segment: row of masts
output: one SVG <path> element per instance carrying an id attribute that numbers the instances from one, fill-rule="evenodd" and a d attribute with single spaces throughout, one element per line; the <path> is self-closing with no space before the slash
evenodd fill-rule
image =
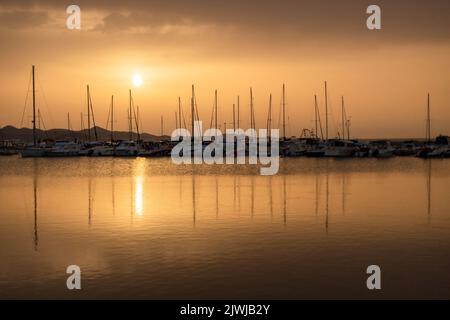
<path id="1" fill-rule="evenodd" d="M 329 140 L 328 93 L 327 80 L 324 84 L 325 108 L 325 135 L 323 132 L 319 108 L 317 99 L 317 95 L 314 95 L 314 136 L 326 141 Z M 135 107 L 131 90 L 129 90 L 128 129 L 129 127 L 129 141 L 133 140 L 133 121 L 136 131 L 138 140 L 140 140 L 139 106 Z M 33 144 L 37 145 L 37 129 L 40 129 L 41 115 L 39 110 L 37 110 L 39 122 L 37 126 L 36 116 L 35 73 L 35 67 L 33 64 L 32 69 L 32 76 L 33 130 Z M 91 142 L 91 118 L 92 118 L 95 140 L 98 140 L 97 127 L 95 121 L 93 105 L 89 85 L 87 85 L 87 108 L 88 118 L 87 139 Z M 343 95 L 341 98 L 341 127 L 338 133 L 339 138 L 350 140 L 350 127 L 351 123 L 347 115 Z M 192 85 L 191 104 L 191 132 L 195 136 L 195 123 L 199 119 L 194 85 Z M 187 128 L 186 123 L 181 104 L 181 98 L 178 96 L 178 113 L 175 111 L 175 117 L 176 129 Z M 284 83 L 282 89 L 282 139 L 286 141 L 286 89 Z M 236 130 L 240 125 L 240 98 L 238 94 L 237 99 L 237 105 L 233 104 L 233 129 Z M 110 140 L 114 141 L 114 96 L 112 95 L 107 127 L 110 123 Z M 426 140 L 431 142 L 430 95 L 428 92 L 427 102 Z M 214 91 L 214 106 L 211 121 L 211 126 L 214 118 L 214 128 L 218 129 L 218 97 L 217 90 Z M 250 128 L 256 129 L 256 123 L 253 99 L 253 91 L 250 87 Z M 266 125 L 269 135 L 272 128 L 272 93 L 269 96 L 269 107 Z M 164 120 L 161 115 L 161 136 L 163 136 L 164 130 Z M 68 114 L 68 128 L 71 132 L 70 114 Z M 81 112 L 81 128 L 84 129 L 83 119 L 83 115 Z M 226 122 L 224 126 L 226 130 Z"/>
<path id="2" fill-rule="evenodd" d="M 84 124 L 84 116 L 81 112 L 81 130 L 87 132 L 86 138 L 88 142 L 89 141 L 98 141 L 97 125 L 96 126 L 92 102 L 92 98 L 90 92 L 90 88 L 87 84 L 87 118 L 88 126 L 85 131 Z M 129 89 L 129 107 L 127 112 L 129 132 L 129 141 L 133 140 L 134 127 L 136 128 L 136 132 L 138 140 L 140 140 L 139 109 L 138 105 L 135 109 L 132 93 Z M 110 140 L 114 142 L 114 95 L 112 95 L 110 105 L 108 116 L 107 125 L 107 129 L 110 129 Z M 68 130 L 72 133 L 72 128 L 70 120 L 70 115 L 68 112 L 67 118 L 68 126 Z M 94 140 L 93 140 L 91 135 L 92 131 L 91 124 L 91 119 L 93 124 Z"/>
<path id="3" fill-rule="evenodd" d="M 323 131 L 318 103 L 317 99 L 317 95 L 314 95 L 314 121 L 315 125 L 314 132 L 314 136 L 323 140 L 329 140 L 328 101 L 328 93 L 327 84 L 326 80 L 324 84 L 325 92 L 325 135 Z M 347 116 L 344 102 L 344 98 L 342 95 L 342 106 L 341 110 L 342 114 L 342 126 L 338 132 L 338 136 L 343 139 L 350 139 L 350 120 Z M 284 83 L 282 89 L 281 113 L 282 121 L 282 139 L 287 141 L 286 124 L 286 88 Z M 234 131 L 240 126 L 240 97 L 238 94 L 237 99 L 237 104 L 233 103 L 232 108 L 232 125 Z M 216 89 L 214 92 L 214 101 L 210 123 L 210 128 L 219 128 L 218 117 L 218 93 Z M 175 111 L 175 127 L 178 129 L 187 128 L 181 105 L 181 97 L 178 97 L 178 112 Z M 194 85 L 192 85 L 191 108 L 191 131 L 195 132 L 194 124 L 198 117 L 198 113 L 195 96 L 195 90 Z M 256 129 L 256 121 L 253 94 L 253 89 L 250 87 L 250 128 Z M 269 135 L 273 126 L 272 94 L 270 92 L 269 97 L 269 105 L 266 124 L 266 128 Z M 161 115 L 161 136 L 163 133 L 163 118 Z M 226 121 L 223 128 L 226 129 Z M 181 124 L 183 119 L 184 125 Z"/>
<path id="4" fill-rule="evenodd" d="M 40 109 L 36 110 L 36 98 L 35 75 L 35 67 L 33 64 L 32 69 L 32 95 L 33 117 L 32 123 L 33 125 L 33 145 L 36 146 L 38 141 L 37 130 L 40 130 L 41 118 Z M 87 110 L 87 140 L 92 141 L 91 131 L 92 133 L 91 124 L 91 118 L 93 123 L 93 129 L 95 141 L 98 141 L 97 125 L 96 127 L 93 105 L 89 85 L 86 86 Z M 134 119 L 138 140 L 140 139 L 139 120 L 139 106 L 137 106 L 137 111 L 134 107 L 134 103 L 131 90 L 129 90 L 129 109 L 128 111 L 129 137 L 131 141 L 133 138 L 133 121 Z M 108 127 L 110 124 L 110 138 L 112 142 L 114 139 L 114 95 L 112 95 L 110 108 L 108 116 Z M 67 126 L 69 131 L 72 132 L 72 127 L 70 117 L 70 112 L 67 115 Z M 84 117 L 82 112 L 81 115 L 81 130 L 84 130 Z M 38 120 L 36 122 L 36 112 Z"/>

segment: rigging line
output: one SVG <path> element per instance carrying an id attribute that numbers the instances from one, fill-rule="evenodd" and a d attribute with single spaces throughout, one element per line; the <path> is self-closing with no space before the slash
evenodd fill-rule
<path id="1" fill-rule="evenodd" d="M 199 118 L 198 107 L 196 97 L 195 95 L 194 98 L 195 112 L 195 116 L 197 120 L 201 119 Z"/>
<path id="2" fill-rule="evenodd" d="M 212 112 L 211 115 L 210 124 L 209 128 L 212 128 L 214 116 L 215 114 L 215 106 L 213 102 Z"/>
<path id="3" fill-rule="evenodd" d="M 73 130 L 73 128 L 69 117 L 68 127 L 69 125 L 69 130 L 71 134 L 73 139 L 76 140 L 76 136 Z"/>
<path id="4" fill-rule="evenodd" d="M 285 94 L 285 117 L 287 118 L 287 122 L 286 127 L 287 127 L 286 132 L 287 137 L 289 137 L 292 133 L 292 131 L 296 132 L 294 131 L 296 130 L 292 130 L 290 119 L 289 109 L 287 108 L 289 104 L 287 94 Z"/>
<path id="5" fill-rule="evenodd" d="M 332 100 L 333 102 L 330 92 L 330 90 L 328 90 L 328 110 L 329 118 L 331 118 L 331 125 L 334 126 L 334 130 L 335 129 L 337 134 L 340 135 L 340 130 L 337 128 L 341 127 L 339 125 L 339 121 L 335 116 L 335 114 L 333 108 L 334 108 L 333 105 Z M 331 132 L 331 130 L 328 131 Z"/>
<path id="6" fill-rule="evenodd" d="M 44 119 L 43 118 L 41 113 L 40 121 L 42 125 L 43 129 L 44 127 L 44 132 L 47 139 L 49 138 L 49 137 L 46 126 L 45 125 Z"/>
<path id="7" fill-rule="evenodd" d="M 282 98 L 280 98 L 278 114 L 278 123 L 277 125 L 279 129 L 281 125 L 282 107 Z"/>
<path id="8" fill-rule="evenodd" d="M 287 115 L 287 132 L 288 132 L 287 136 L 289 137 L 291 134 L 290 119 L 289 115 Z"/>
<path id="9" fill-rule="evenodd" d="M 321 137 L 322 141 L 324 136 L 323 133 L 322 124 L 320 114 L 320 110 L 318 104 L 316 105 L 317 111 L 317 116 L 320 129 Z M 317 133 L 316 134 L 317 136 Z"/>
<path id="10" fill-rule="evenodd" d="M 136 128 L 138 139 L 139 141 L 140 139 L 140 132 L 139 125 L 136 113 L 134 102 L 134 98 L 132 96 L 131 100 L 132 106 L 132 110 L 134 117 Z"/>
<path id="11" fill-rule="evenodd" d="M 187 128 L 186 123 L 184 112 L 183 108 L 181 108 L 182 117 L 184 126 L 184 128 Z"/>
<path id="12" fill-rule="evenodd" d="M 30 75 L 28 83 L 28 87 L 25 100 L 23 111 L 21 119 L 20 126 L 18 127 L 22 128 L 24 118 L 26 110 L 26 107 L 28 99 L 30 89 L 31 81 L 31 77 L 32 73 L 30 71 Z"/>
<path id="13" fill-rule="evenodd" d="M 309 117 L 311 125 L 311 131 L 315 133 L 313 134 L 316 136 L 318 136 L 319 127 L 318 129 L 317 111 L 315 105 L 313 109 L 309 109 Z"/>
<path id="14" fill-rule="evenodd" d="M 107 120 L 105 128 L 108 129 L 109 123 L 110 118 L 111 108 L 109 108 L 108 113 Z"/>
<path id="15" fill-rule="evenodd" d="M 87 131 L 84 124 L 84 116 L 82 112 L 81 114 L 81 121 L 80 126 L 81 124 L 80 132 L 82 132 L 84 137 L 84 140 L 87 141 L 88 139 Z"/>
<path id="16" fill-rule="evenodd" d="M 282 93 L 279 99 L 279 103 L 278 118 L 278 123 L 277 125 L 280 130 L 282 119 L 281 120 L 282 116 L 283 109 L 282 111 L 283 107 L 282 109 L 283 101 L 283 91 L 282 89 Z M 285 100 L 286 102 L 286 99 Z"/>
<path id="17" fill-rule="evenodd" d="M 253 123 L 253 127 L 256 131 L 257 130 L 256 125 L 255 111 L 254 102 L 254 98 L 252 101 L 252 113 Z"/>
<path id="18" fill-rule="evenodd" d="M 137 106 L 137 111 L 139 122 L 140 129 L 143 133 L 144 131 L 142 123 L 142 118 L 140 114 L 139 106 Z"/>
<path id="19" fill-rule="evenodd" d="M 37 78 L 38 85 L 42 94 L 42 96 L 47 113 L 49 116 L 51 123 L 54 123 L 52 115 L 50 111 L 44 90 L 39 78 Z"/>
<path id="20" fill-rule="evenodd" d="M 91 113 L 94 127 L 94 131 L 95 139 L 98 140 L 98 136 L 97 131 L 95 120 L 93 109 L 93 107 L 92 98 L 90 94 L 89 95 L 89 101 Z"/>
<path id="21" fill-rule="evenodd" d="M 198 121 L 199 121 L 200 117 L 199 119 L 198 109 L 196 97 L 194 94 L 194 101 L 195 111 L 195 115 Z M 201 135 L 202 135 L 200 125 L 201 124 L 197 123 L 197 127 L 198 131 L 200 134 Z"/>

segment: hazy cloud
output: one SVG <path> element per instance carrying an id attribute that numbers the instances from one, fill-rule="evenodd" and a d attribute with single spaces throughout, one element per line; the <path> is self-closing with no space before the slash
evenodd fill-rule
<path id="1" fill-rule="evenodd" d="M 107 31 L 114 32 L 130 30 L 152 30 L 169 26 L 178 26 L 215 25 L 219 27 L 233 27 L 241 32 L 248 32 L 255 36 L 259 34 L 276 37 L 294 37 L 320 38 L 324 39 L 337 37 L 356 38 L 361 39 L 370 36 L 365 26 L 367 1 L 357 0 L 255 0 L 251 1 L 233 0 L 224 1 L 214 0 L 130 0 L 126 1 L 102 0 L 77 0 L 76 2 L 85 12 L 96 11 L 103 13 L 103 20 L 97 22 L 94 26 L 97 31 Z M 392 1 L 380 0 L 375 3 L 382 8 L 382 36 L 387 41 L 416 42 L 414 41 L 448 41 L 450 37 L 450 0 L 400 0 Z M 24 10 L 60 10 L 63 14 L 65 9 L 57 0 L 25 0 L 20 2 L 9 0 L 3 0 L 1 6 L 5 8 L 14 8 Z"/>
<path id="2" fill-rule="evenodd" d="M 10 11 L 0 11 L 0 27 L 10 29 L 22 29 L 33 28 L 41 26 L 46 24 L 50 21 L 48 12 L 44 11 L 33 11 L 15 10 Z"/>

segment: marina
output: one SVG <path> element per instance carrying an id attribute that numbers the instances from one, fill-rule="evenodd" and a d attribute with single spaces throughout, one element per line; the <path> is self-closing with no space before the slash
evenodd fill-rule
<path id="1" fill-rule="evenodd" d="M 124 157 L 153 157 L 170 156 L 172 148 L 180 141 L 163 135 L 163 118 L 161 118 L 161 136 L 150 141 L 141 139 L 139 112 L 139 107 L 135 107 L 132 91 L 129 89 L 128 124 L 128 140 L 115 139 L 117 135 L 114 130 L 114 98 L 112 94 L 107 123 L 109 127 L 103 129 L 96 125 L 90 87 L 86 85 L 87 115 L 87 126 L 85 130 L 83 115 L 81 122 L 81 130 L 75 134 L 71 126 L 70 114 L 67 114 L 67 128 L 64 140 L 56 140 L 40 129 L 41 117 L 40 110 L 36 110 L 35 66 L 32 66 L 32 139 L 33 143 L 27 145 L 25 141 L 8 139 L 0 141 L 0 155 L 11 155 L 20 154 L 22 158 L 33 157 L 71 157 L 84 156 L 103 157 L 107 156 Z M 388 158 L 396 156 L 415 156 L 423 158 L 450 158 L 450 137 L 441 135 L 432 140 L 431 134 L 430 101 L 430 93 L 427 97 L 426 116 L 426 138 L 413 140 L 409 139 L 392 141 L 388 140 L 365 140 L 351 139 L 350 134 L 351 121 L 347 114 L 343 95 L 341 99 L 341 125 L 338 129 L 336 138 L 330 138 L 331 134 L 329 128 L 328 85 L 325 80 L 324 85 L 325 123 L 323 128 L 316 94 L 314 97 L 314 129 L 302 129 L 299 136 L 286 137 L 286 87 L 282 85 L 282 100 L 280 114 L 282 119 L 279 155 L 287 157 L 327 157 L 340 158 L 361 157 Z M 238 95 L 237 108 L 233 105 L 233 113 L 232 134 L 227 138 L 230 129 L 224 124 L 223 151 L 227 143 L 234 145 L 234 150 L 239 149 L 235 133 L 239 132 L 240 116 L 240 101 Z M 194 85 L 192 85 L 190 124 L 190 135 L 202 135 L 197 103 Z M 187 129 L 186 120 L 178 97 L 178 112 L 175 112 L 175 122 L 174 135 L 179 136 L 180 131 Z M 215 89 L 214 104 L 211 116 L 210 128 L 221 134 L 218 121 L 218 95 Z M 250 130 L 258 131 L 255 121 L 255 113 L 253 91 L 250 87 Z M 273 113 L 271 93 L 265 130 L 270 133 L 273 128 L 272 119 Z M 99 139 L 98 131 L 105 132 L 109 139 Z M 246 146 L 250 137 L 246 137 Z M 208 144 L 203 143 L 204 150 Z M 45 135 L 46 139 L 41 138 Z"/>
<path id="2" fill-rule="evenodd" d="M 450 53 L 450 0 L 378 1 L 377 5 L 359 1 L 263 0 L 200 1 L 86 0 L 63 4 L 56 0 L 0 1 L 0 290 L 0 300 L 58 300 L 50 303 L 30 303 L 46 317 L 56 303 L 73 316 L 107 317 L 107 311 L 120 318 L 148 315 L 153 319 L 299 319 L 309 311 L 321 317 L 353 314 L 366 317 L 350 304 L 360 304 L 371 316 L 386 317 L 382 305 L 394 306 L 390 300 L 401 300 L 398 315 L 415 314 L 422 305 L 424 318 L 431 318 L 437 304 L 421 303 L 416 300 L 450 300 Z M 101 300 L 98 315 L 82 307 L 92 301 L 72 303 L 59 300 Z M 10 314 L 29 309 L 12 302 Z M 353 300 L 340 304 L 329 300 Z"/>
<path id="3" fill-rule="evenodd" d="M 402 157 L 410 156 L 424 158 L 450 158 L 449 136 L 438 136 L 434 141 L 428 142 L 420 140 L 413 141 L 409 140 L 392 142 L 384 140 L 363 141 L 353 140 L 336 140 L 322 141 L 315 139 L 302 138 L 280 141 L 280 157 L 321 157 L 344 158 L 379 158 Z M 179 142 L 165 141 L 124 141 L 85 143 L 66 140 L 59 140 L 52 142 L 42 143 L 37 146 L 30 146 L 24 147 L 22 142 L 0 141 L 0 156 L 7 156 L 19 155 L 23 158 L 34 157 L 76 157 L 80 156 L 99 157 L 113 156 L 118 157 L 170 157 L 172 148 Z M 223 150 L 227 148 L 225 140 Z M 207 147 L 206 143 L 203 148 Z"/>

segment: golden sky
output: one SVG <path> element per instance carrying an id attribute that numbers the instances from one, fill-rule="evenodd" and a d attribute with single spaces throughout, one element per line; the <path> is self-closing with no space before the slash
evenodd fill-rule
<path id="1" fill-rule="evenodd" d="M 322 117 L 324 112 L 323 81 L 328 80 L 330 103 L 330 136 L 336 135 L 340 117 L 340 96 L 345 95 L 347 112 L 352 118 L 352 135 L 360 138 L 383 137 L 422 137 L 425 131 L 426 93 L 431 92 L 432 118 L 432 134 L 450 133 L 450 2 L 445 0 L 378 1 L 371 3 L 354 0 L 334 1 L 270 0 L 188 1 L 182 0 L 72 1 L 81 7 L 81 30 L 68 30 L 65 25 L 67 16 L 66 5 L 59 0 L 21 1 L 1 0 L 0 5 L 0 125 L 20 125 L 32 64 L 36 64 L 38 100 L 47 128 L 66 127 L 67 112 L 71 113 L 73 129 L 80 129 L 80 112 L 86 112 L 85 86 L 90 83 L 97 124 L 105 128 L 111 95 L 115 94 L 117 129 L 127 130 L 126 108 L 129 88 L 133 89 L 136 104 L 140 107 L 143 131 L 159 134 L 161 114 L 165 120 L 165 133 L 169 134 L 174 127 L 179 95 L 187 114 L 191 85 L 195 83 L 200 117 L 209 126 L 215 88 L 219 93 L 219 123 L 232 122 L 232 105 L 240 94 L 242 127 L 247 127 L 249 122 L 249 86 L 253 87 L 257 126 L 265 127 L 270 92 L 273 94 L 274 126 L 278 124 L 282 82 L 286 83 L 287 96 L 288 130 L 289 135 L 299 135 L 301 129 L 313 127 L 314 93 L 318 94 Z M 369 4 L 378 4 L 382 11 L 382 30 L 371 31 L 366 28 L 366 9 Z M 144 82 L 140 88 L 133 87 L 132 76 L 139 72 Z M 31 106 L 29 102 L 23 126 L 30 126 Z"/>

